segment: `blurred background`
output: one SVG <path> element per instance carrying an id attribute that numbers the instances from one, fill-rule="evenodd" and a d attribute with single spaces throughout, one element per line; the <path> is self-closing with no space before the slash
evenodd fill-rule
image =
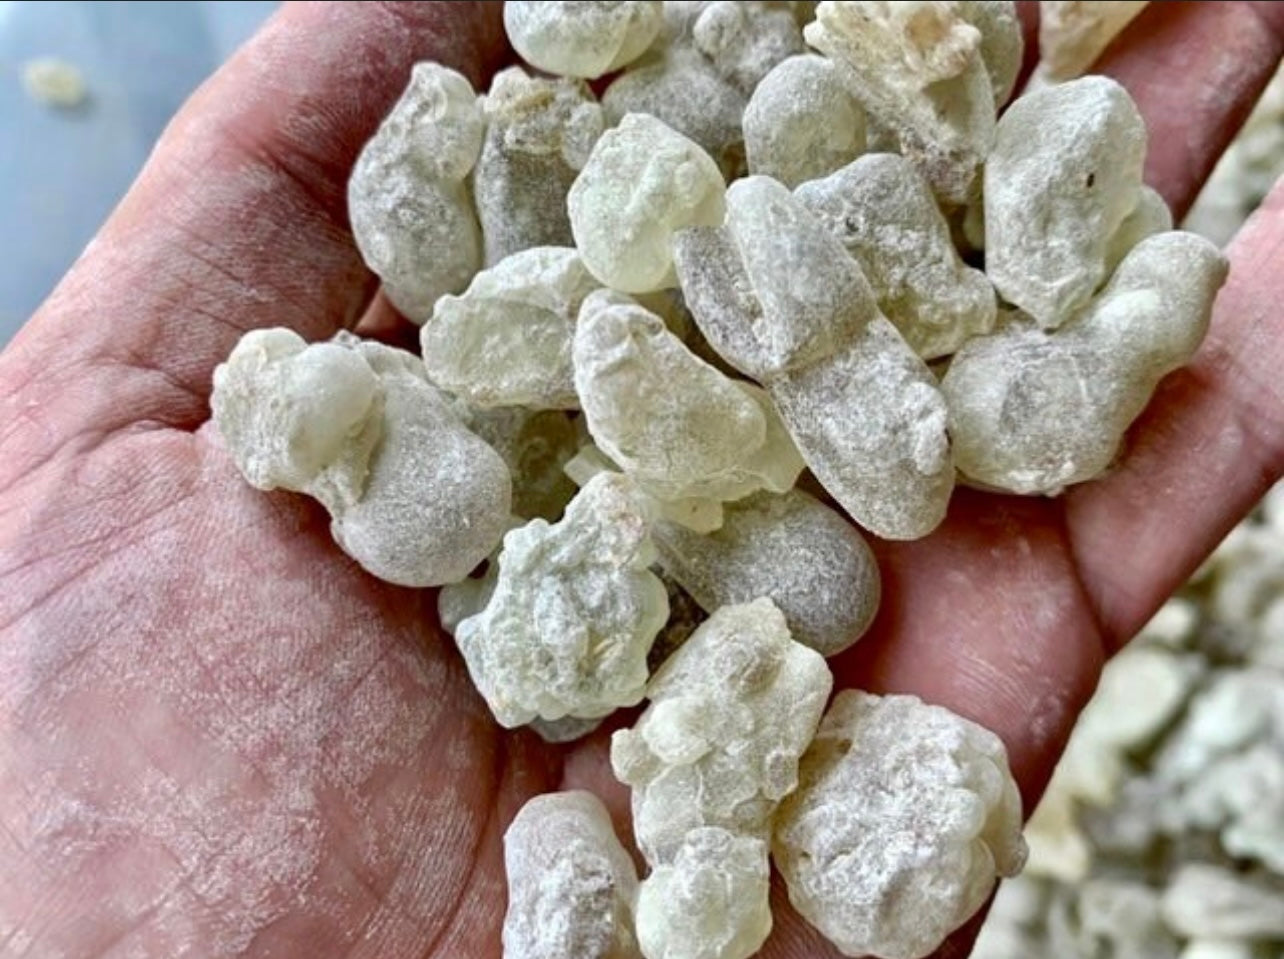
<path id="1" fill-rule="evenodd" d="M 1268 959 L 1284 957 L 1284 488 L 1276 489 L 1130 647 L 1113 660 L 1027 833 L 1033 854 L 1025 875 L 1003 885 L 975 953 L 979 959 Z M 0 348 L 55 284 L 123 193 L 176 108 L 278 5 L 265 2 L 0 2 L 0 123 L 9 143 L 0 153 L 0 255 L 9 266 L 0 276 Z M 1277 77 L 1184 224 L 1224 244 L 1284 171 L 1284 81 Z M 1123 24 L 1142 3 L 1043 4 L 1064 25 L 1061 41 L 1071 55 Z M 1083 69 L 1070 55 L 1063 79 Z"/>

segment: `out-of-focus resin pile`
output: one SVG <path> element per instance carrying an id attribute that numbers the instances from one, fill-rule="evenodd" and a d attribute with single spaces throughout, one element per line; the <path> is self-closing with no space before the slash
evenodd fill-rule
<path id="1" fill-rule="evenodd" d="M 1146 129 L 1126 90 L 1102 76 L 1048 84 L 1008 105 L 1022 58 L 1021 29 L 1012 2 L 508 2 L 508 38 L 529 66 L 502 70 L 482 94 L 450 68 L 424 62 L 354 165 L 348 196 L 354 238 L 390 301 L 421 329 L 422 357 L 347 334 L 312 345 L 285 329 L 249 333 L 215 374 L 214 415 L 229 450 L 253 486 L 307 492 L 328 509 L 336 544 L 372 574 L 405 586 L 440 586 L 439 609 L 496 721 L 562 742 L 587 734 L 616 709 L 648 703 L 633 726 L 614 733 L 610 765 L 632 792 L 635 840 L 650 869 L 640 881 L 600 802 L 583 792 L 541 796 L 523 809 L 505 838 L 510 887 L 503 948 L 508 959 L 743 959 L 760 949 L 772 926 L 767 888 L 774 858 L 795 909 L 847 955 L 908 959 L 927 956 L 1024 862 L 1020 801 L 1000 740 L 964 718 L 913 698 L 842 691 L 832 700 L 827 660 L 860 638 L 879 605 L 878 567 L 857 526 L 887 540 L 926 537 L 943 519 L 955 484 L 1044 496 L 1103 474 L 1160 378 L 1188 360 L 1201 341 L 1227 264 L 1213 243 L 1173 229 L 1164 201 L 1142 184 Z M 796 487 L 808 471 L 826 497 Z"/>

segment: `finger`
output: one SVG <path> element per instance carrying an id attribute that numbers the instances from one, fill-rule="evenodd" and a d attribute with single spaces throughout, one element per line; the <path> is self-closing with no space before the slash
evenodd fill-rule
<path id="1" fill-rule="evenodd" d="M 346 177 L 358 150 L 404 86 L 413 62 L 430 57 L 460 69 L 476 81 L 504 49 L 498 4 L 318 3 L 288 5 L 192 97 L 170 125 L 133 188 L 49 300 L 17 338 L 0 365 L 0 389 L 22 392 L 22 408 L 41 408 L 43 430 L 53 442 L 84 431 L 99 434 L 142 419 L 189 427 L 205 419 L 211 371 L 245 329 L 286 324 L 313 338 L 354 322 L 373 289 L 349 234 L 344 200 Z"/>
<path id="2" fill-rule="evenodd" d="M 1147 123 L 1150 147 L 1146 162 L 1146 181 L 1162 194 L 1180 221 L 1229 142 L 1237 132 L 1284 55 L 1284 4 L 1251 2 L 1178 2 L 1151 3 L 1114 41 L 1093 69 L 1118 79 L 1134 97 Z"/>
<path id="3" fill-rule="evenodd" d="M 1278 372 L 1284 364 L 1284 279 L 1276 268 L 1284 251 L 1284 185 L 1279 185 L 1230 246 L 1231 274 L 1215 305 L 1211 331 L 1192 364 L 1163 380 L 1149 408 L 1129 433 L 1128 449 L 1115 471 L 1106 478 L 1071 490 L 1066 497 L 1069 528 L 1086 589 L 1092 596 L 1110 643 L 1116 646 L 1131 637 L 1284 471 L 1284 394 Z"/>

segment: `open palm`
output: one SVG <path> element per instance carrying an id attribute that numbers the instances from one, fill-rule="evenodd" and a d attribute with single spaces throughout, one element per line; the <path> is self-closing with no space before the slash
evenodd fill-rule
<path id="1" fill-rule="evenodd" d="M 583 785 L 602 793 L 627 828 L 627 796 L 609 779 L 603 735 L 566 749 L 496 727 L 435 620 L 433 595 L 383 585 L 363 573 L 332 545 L 323 511 L 300 496 L 255 493 L 239 478 L 206 419 L 212 369 L 247 328 L 286 324 L 315 340 L 358 321 L 373 291 L 345 226 L 345 172 L 419 58 L 441 59 L 480 80 L 505 56 L 497 4 L 358 4 L 290 5 L 186 105 L 127 198 L 58 289 L 0 358 L 0 954 L 8 956 L 245 956 L 498 957 L 504 899 L 500 836 L 519 805 L 534 792 Z M 1284 195 L 1278 192 L 1230 249 L 1233 267 L 1209 339 L 1193 367 L 1166 380 L 1115 474 L 1052 502 L 958 493 L 944 528 L 921 542 L 880 546 L 886 601 L 872 635 L 834 664 L 840 686 L 916 692 L 994 728 L 1006 741 L 1028 804 L 1037 796 L 1106 655 L 1128 638 L 1284 468 L 1284 405 L 1275 370 L 1284 357 L 1284 280 L 1266 267 L 1284 241 Z M 1152 130 L 1149 181 L 1182 211 L 1282 53 L 1284 18 L 1270 3 L 1153 4 L 1102 64 L 1132 90 Z M 762 955 L 780 959 L 832 953 L 778 901 L 777 931 Z"/>

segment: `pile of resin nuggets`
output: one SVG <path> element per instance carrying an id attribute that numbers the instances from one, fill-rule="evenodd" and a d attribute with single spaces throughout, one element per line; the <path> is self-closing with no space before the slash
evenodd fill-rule
<path id="1" fill-rule="evenodd" d="M 507 836 L 510 893 L 506 956 L 742 959 L 769 935 L 769 850 L 786 881 L 793 906 L 847 954 L 909 959 L 930 954 L 1023 860 L 1020 801 L 998 738 L 964 719 L 913 698 L 842 691 L 824 713 L 833 680 L 824 659 L 850 646 L 873 620 L 880 588 L 872 553 L 843 515 L 794 486 L 805 467 L 860 526 L 887 539 L 921 538 L 941 522 L 956 480 L 1008 492 L 1050 494 L 1104 472 L 1161 376 L 1188 360 L 1202 338 L 1226 264 L 1211 244 L 1171 227 L 1164 201 L 1140 183 L 1146 130 L 1128 95 L 1110 79 L 1089 78 L 1027 94 L 1004 112 L 1021 60 L 1020 29 L 1011 2 L 516 3 L 504 7 L 512 46 L 545 77 L 511 67 L 480 97 L 457 72 L 426 62 L 355 163 L 348 196 L 355 239 L 390 300 L 421 328 L 422 358 L 346 334 L 312 346 L 283 329 L 249 333 L 215 374 L 214 417 L 241 470 L 255 487 L 309 492 L 329 510 L 337 543 L 372 574 L 406 586 L 440 586 L 439 613 L 498 722 L 562 742 L 584 735 L 615 710 L 650 700 L 636 725 L 613 736 L 611 766 L 632 791 L 636 840 L 651 869 L 640 884 L 598 801 L 582 793 L 541 797 L 523 811 Z"/>

